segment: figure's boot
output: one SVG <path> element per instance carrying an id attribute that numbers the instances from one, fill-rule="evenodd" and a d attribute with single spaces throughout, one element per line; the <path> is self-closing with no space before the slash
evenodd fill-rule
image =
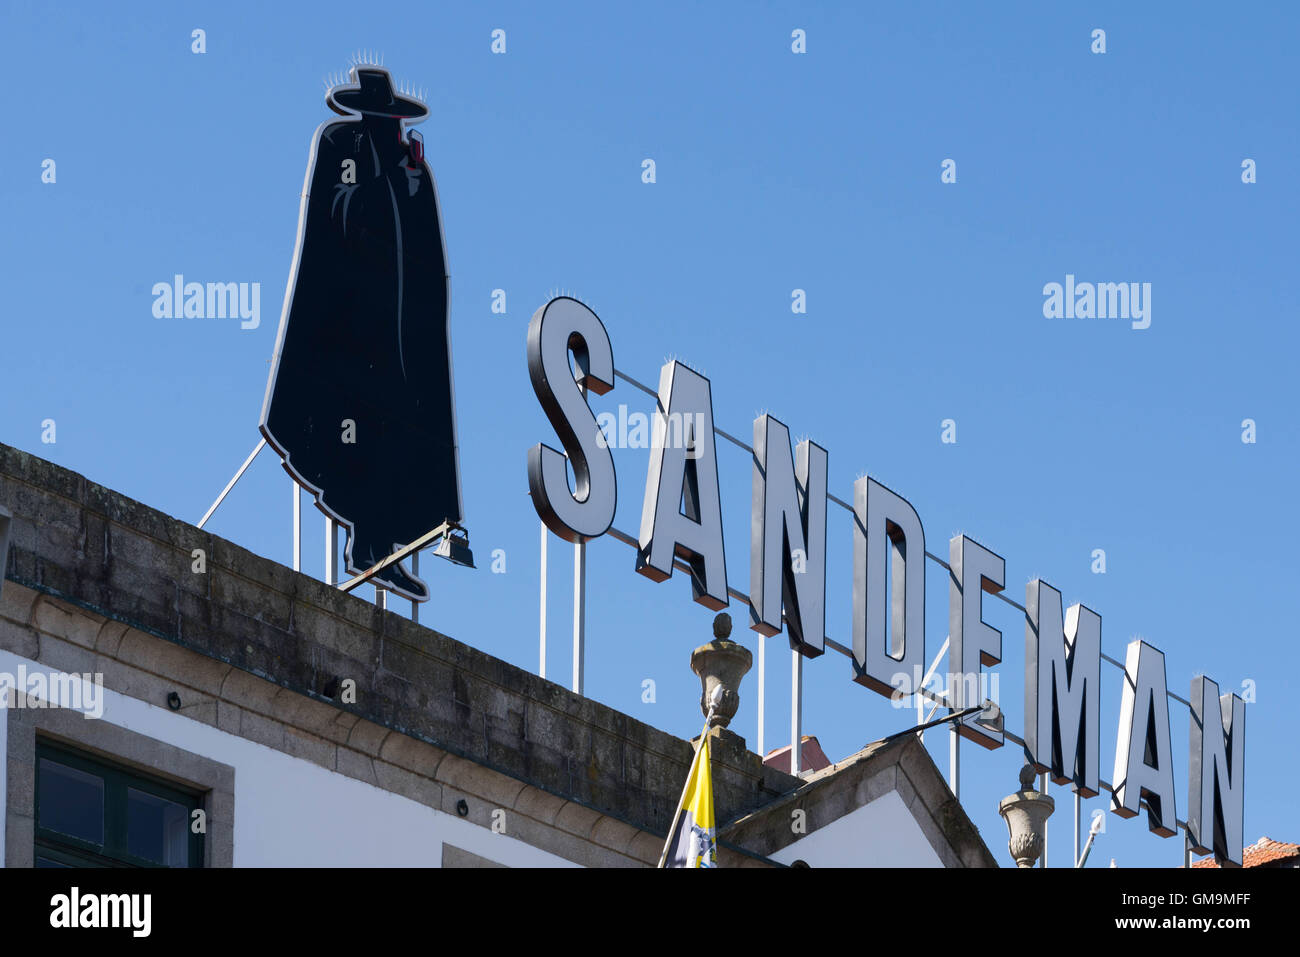
<path id="1" fill-rule="evenodd" d="M 421 601 L 426 600 L 429 593 L 425 583 L 408 574 L 399 563 L 393 563 L 371 577 L 370 581 L 402 593 L 406 597 Z M 354 574 L 358 574 L 372 567 L 403 546 L 394 544 L 386 548 L 377 543 L 382 540 L 358 534 L 351 544 L 351 565 L 355 570 Z"/>
<path id="2" fill-rule="evenodd" d="M 401 592 L 407 597 L 422 601 L 428 598 L 429 592 L 426 584 L 407 573 L 400 563 L 394 563 L 381 571 L 371 580 L 381 582 L 390 588 Z"/>

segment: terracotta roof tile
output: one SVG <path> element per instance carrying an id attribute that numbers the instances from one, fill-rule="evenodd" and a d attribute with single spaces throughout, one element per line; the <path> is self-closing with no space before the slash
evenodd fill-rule
<path id="1" fill-rule="evenodd" d="M 1275 841 L 1266 837 L 1261 837 L 1255 844 L 1244 848 L 1243 866 L 1247 868 L 1263 866 L 1278 860 L 1300 857 L 1300 844 Z M 1193 862 L 1191 866 L 1195 868 L 1215 868 L 1219 866 L 1212 856 Z"/>

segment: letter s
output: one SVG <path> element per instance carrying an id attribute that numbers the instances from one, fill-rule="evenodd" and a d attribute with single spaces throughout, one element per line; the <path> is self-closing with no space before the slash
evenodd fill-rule
<path id="1" fill-rule="evenodd" d="M 601 440 L 601 431 L 582 390 L 604 395 L 614 387 L 614 368 L 611 344 L 605 327 L 587 306 L 569 297 L 555 297 L 537 311 L 530 321 L 527 338 L 527 359 L 530 378 L 541 405 L 568 455 L 540 443 L 528 451 L 528 475 L 530 494 L 539 516 L 549 529 L 566 541 L 579 542 L 602 536 L 612 525 L 616 507 L 616 478 L 612 453 Z M 567 467 L 571 462 L 574 475 L 574 491 L 570 492 Z M 573 353 L 577 371 L 570 370 L 569 353 Z"/>

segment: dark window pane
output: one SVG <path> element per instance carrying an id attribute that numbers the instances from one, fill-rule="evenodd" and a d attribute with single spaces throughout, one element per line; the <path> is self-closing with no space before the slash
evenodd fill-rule
<path id="1" fill-rule="evenodd" d="M 172 867 L 188 867 L 189 815 L 187 809 L 180 804 L 133 788 L 128 788 L 128 852 L 133 856 Z"/>
<path id="2" fill-rule="evenodd" d="M 41 857 L 37 857 L 34 867 L 41 868 L 65 868 L 71 866 L 48 858 Z"/>
<path id="3" fill-rule="evenodd" d="M 40 771 L 38 821 L 40 827 L 47 828 L 97 844 L 104 844 L 104 781 L 99 777 L 42 757 L 38 766 Z"/>

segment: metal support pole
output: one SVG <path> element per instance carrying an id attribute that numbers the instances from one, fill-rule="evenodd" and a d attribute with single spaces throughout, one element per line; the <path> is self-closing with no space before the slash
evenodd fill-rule
<path id="1" fill-rule="evenodd" d="M 955 798 L 960 799 L 960 737 L 954 725 L 950 732 L 950 752 L 949 785 Z"/>
<path id="2" fill-rule="evenodd" d="M 293 569 L 301 572 L 301 489 L 295 480 L 291 479 L 291 484 L 293 491 Z"/>
<path id="3" fill-rule="evenodd" d="M 586 573 L 586 543 L 580 542 L 574 545 L 574 603 L 572 689 L 577 694 L 583 694 L 585 643 L 585 595 Z"/>
<path id="4" fill-rule="evenodd" d="M 792 650 L 792 670 L 791 687 L 792 691 L 791 714 L 791 774 L 799 777 L 801 769 L 801 753 L 802 693 L 802 672 L 803 656 L 796 650 Z"/>
<path id="5" fill-rule="evenodd" d="M 583 694 L 583 686 L 585 655 L 585 596 L 586 574 L 586 542 L 578 541 L 574 546 L 574 591 L 572 689 L 579 694 Z M 578 388 L 584 402 L 587 403 L 587 389 L 580 383 Z"/>
<path id="6" fill-rule="evenodd" d="M 386 609 L 387 605 L 386 600 L 386 590 L 381 586 L 375 584 L 375 605 L 381 609 Z"/>
<path id="7" fill-rule="evenodd" d="M 545 523 L 539 523 L 541 530 L 540 553 L 540 596 L 539 619 L 539 677 L 546 678 L 547 671 L 547 651 L 546 647 L 547 637 L 547 577 L 548 573 L 547 560 L 547 536 L 548 530 Z"/>
<path id="8" fill-rule="evenodd" d="M 402 546 L 370 567 L 339 585 L 341 590 L 349 592 L 361 585 L 368 582 L 375 584 L 374 580 L 380 571 L 391 566 L 399 566 L 407 558 L 413 556 L 433 542 L 443 540 L 450 534 L 452 529 L 460 527 L 448 522 L 444 522 L 436 528 L 427 532 L 409 544 Z"/>
<path id="9" fill-rule="evenodd" d="M 217 509 L 260 452 L 266 445 L 266 439 L 262 437 L 236 473 L 197 524 L 197 528 L 202 529 L 208 520 Z"/>
<path id="10" fill-rule="evenodd" d="M 1047 868 L 1048 852 L 1048 821 L 1045 820 L 1043 834 L 1043 850 L 1040 867 Z M 1048 787 L 1048 778 L 1045 772 L 1040 777 L 1039 791 L 1046 796 Z"/>
<path id="11" fill-rule="evenodd" d="M 758 646 L 757 697 L 757 752 L 761 758 L 765 756 L 765 674 L 766 669 L 765 658 L 765 637 L 758 634 L 757 639 Z"/>
<path id="12" fill-rule="evenodd" d="M 950 636 L 946 636 L 944 641 L 921 681 L 919 687 L 913 689 L 917 707 L 917 725 L 926 723 L 937 709 L 938 705 L 932 706 L 929 717 L 924 715 L 924 696 L 920 693 L 928 684 L 939 665 L 940 661 L 948 650 Z M 924 731 L 918 734 L 919 739 L 924 743 Z"/>
<path id="13" fill-rule="evenodd" d="M 337 585 L 337 524 L 334 519 L 327 517 L 325 528 L 325 584 L 330 585 Z"/>
<path id="14" fill-rule="evenodd" d="M 1080 843 L 1080 829 L 1082 808 L 1080 795 L 1075 791 L 1073 802 L 1074 810 L 1073 862 L 1076 869 L 1078 866 L 1081 852 Z"/>
<path id="15" fill-rule="evenodd" d="M 412 565 L 412 576 L 419 579 L 419 562 L 420 556 L 418 550 L 411 555 Z M 419 609 L 420 603 L 411 599 L 411 620 L 417 624 L 419 620 Z"/>
<path id="16" fill-rule="evenodd" d="M 1082 853 L 1076 865 L 1076 868 L 1082 868 L 1085 866 L 1094 842 L 1096 834 L 1090 826 L 1089 835 L 1083 846 Z M 1113 857 L 1111 861 L 1111 867 L 1115 866 Z"/>
<path id="17" fill-rule="evenodd" d="M 919 725 L 925 723 L 925 697 L 919 693 L 919 688 L 913 690 L 916 692 L 913 696 L 915 701 L 916 709 L 916 724 Z M 918 739 L 924 743 L 924 732 L 918 732 Z"/>

